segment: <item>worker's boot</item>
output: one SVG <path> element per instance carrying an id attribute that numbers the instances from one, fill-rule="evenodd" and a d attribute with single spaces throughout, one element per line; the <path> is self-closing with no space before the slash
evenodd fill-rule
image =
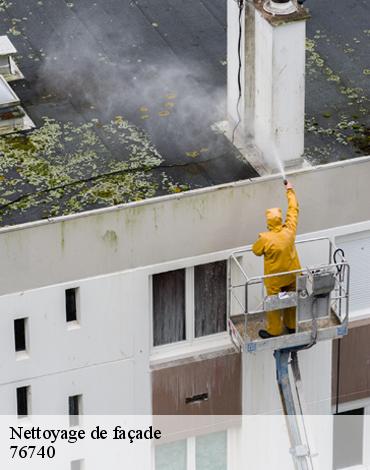
<path id="1" fill-rule="evenodd" d="M 284 333 L 284 328 L 282 318 L 282 313 L 280 309 L 275 311 L 271 311 L 267 312 L 266 317 L 266 329 L 259 330 L 259 336 L 263 339 L 267 339 L 277 337 Z"/>
<path id="2" fill-rule="evenodd" d="M 280 335 L 274 335 L 269 333 L 267 330 L 261 329 L 260 331 L 259 329 L 259 334 L 260 338 L 265 339 L 275 338 L 276 337 Z"/>

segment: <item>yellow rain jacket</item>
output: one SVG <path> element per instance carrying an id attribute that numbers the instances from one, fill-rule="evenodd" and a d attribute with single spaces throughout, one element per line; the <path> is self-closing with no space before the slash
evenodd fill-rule
<path id="1" fill-rule="evenodd" d="M 286 191 L 288 202 L 288 206 L 286 219 L 284 225 L 282 219 L 282 212 L 280 208 L 268 209 L 266 212 L 267 224 L 269 231 L 260 233 L 258 239 L 254 244 L 252 248 L 255 255 L 259 256 L 264 255 L 264 275 L 282 272 L 297 270 L 301 269 L 299 260 L 295 245 L 296 230 L 298 221 L 299 207 L 295 192 L 292 188 Z M 294 284 L 296 279 L 296 274 L 288 275 L 286 275 L 265 280 L 265 285 L 269 295 L 277 294 L 282 288 Z"/>

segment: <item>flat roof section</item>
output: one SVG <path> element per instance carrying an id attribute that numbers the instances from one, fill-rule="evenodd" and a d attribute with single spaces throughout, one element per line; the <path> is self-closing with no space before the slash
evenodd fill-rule
<path id="1" fill-rule="evenodd" d="M 313 17 L 307 22 L 306 111 L 306 155 L 313 164 L 319 164 L 342 160 L 370 154 L 370 72 L 368 60 L 370 53 L 370 13 L 368 0 L 349 1 L 341 0 L 333 2 L 323 2 L 319 0 L 310 0 L 305 3 Z"/>
<path id="2" fill-rule="evenodd" d="M 29 1 L 15 0 L 4 9 L 4 22 L 19 53 L 17 60 L 27 80 L 14 86 L 32 119 L 36 122 L 39 129 L 26 135 L 6 138 L 1 141 L 0 221 L 2 225 L 18 223 L 131 201 L 249 178 L 258 175 L 223 135 L 212 131 L 211 126 L 224 117 L 226 71 L 225 60 L 226 39 L 224 25 L 203 4 L 196 2 L 192 6 L 178 2 L 168 4 L 162 0 L 154 2 L 123 2 L 119 0 L 66 2 L 57 0 Z"/>

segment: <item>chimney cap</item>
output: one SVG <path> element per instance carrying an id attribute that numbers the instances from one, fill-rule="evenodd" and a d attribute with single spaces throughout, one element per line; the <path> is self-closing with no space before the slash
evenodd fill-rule
<path id="1" fill-rule="evenodd" d="M 273 0 L 254 0 L 253 3 L 255 8 L 259 11 L 263 18 L 271 24 L 271 26 L 275 27 L 291 22 L 308 20 L 311 16 L 309 12 L 306 8 L 301 5 L 298 5 L 294 2 L 289 2 L 293 5 L 293 9 L 291 13 L 283 14 L 274 12 L 267 11 L 271 3 L 272 3 L 279 8 L 286 8 L 289 3 L 279 3 Z"/>
<path id="2" fill-rule="evenodd" d="M 264 10 L 273 15 L 289 15 L 293 13 L 297 12 L 297 8 L 294 3 L 290 0 L 267 0 L 264 4 L 263 9 L 264 7 Z"/>

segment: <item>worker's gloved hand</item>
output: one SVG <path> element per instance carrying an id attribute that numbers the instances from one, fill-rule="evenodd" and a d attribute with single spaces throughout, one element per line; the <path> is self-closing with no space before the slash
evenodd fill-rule
<path id="1" fill-rule="evenodd" d="M 291 182 L 287 180 L 285 184 L 286 188 L 286 190 L 293 189 L 293 185 L 290 183 Z"/>

